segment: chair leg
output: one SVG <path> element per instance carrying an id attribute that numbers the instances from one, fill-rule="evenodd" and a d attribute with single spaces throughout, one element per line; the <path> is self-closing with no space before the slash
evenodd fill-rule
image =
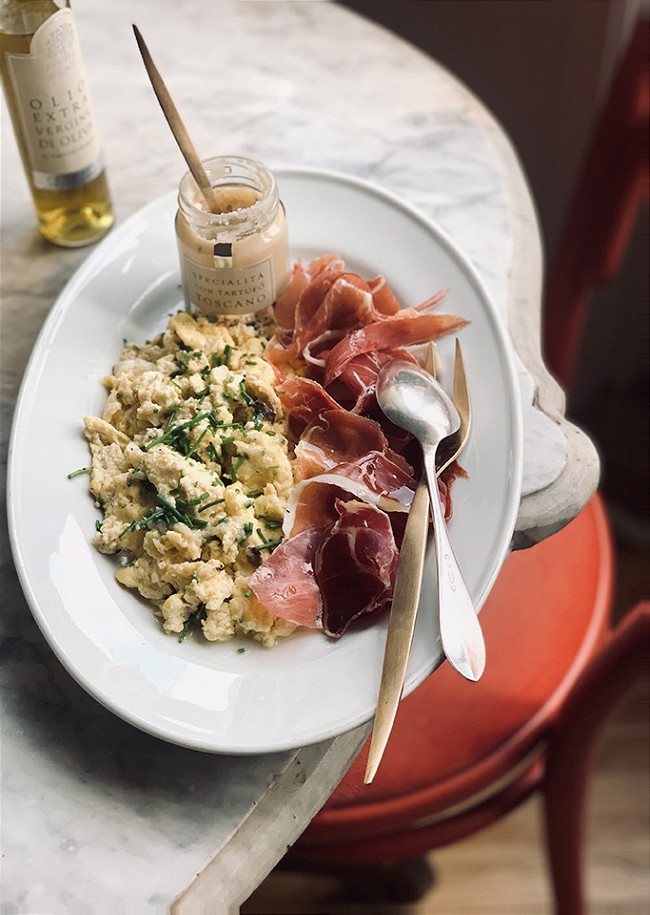
<path id="1" fill-rule="evenodd" d="M 550 737 L 544 786 L 544 801 L 547 847 L 555 897 L 556 915 L 583 915 L 585 908 L 583 881 L 583 862 L 589 777 L 596 743 L 609 714 L 647 668 L 650 655 L 650 601 L 644 601 L 619 624 L 608 643 L 581 676 L 565 703 Z"/>

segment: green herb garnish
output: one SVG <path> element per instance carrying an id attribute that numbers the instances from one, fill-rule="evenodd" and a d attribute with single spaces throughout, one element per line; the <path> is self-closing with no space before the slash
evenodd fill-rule
<path id="1" fill-rule="evenodd" d="M 257 552 L 260 552 L 267 549 L 271 552 L 277 548 L 282 542 L 282 538 L 275 541 L 267 541 L 263 544 L 250 546 L 250 549 Z"/>
<path id="2" fill-rule="evenodd" d="M 243 525 L 241 530 L 237 536 L 237 540 L 238 544 L 249 537 L 253 530 L 253 522 L 248 522 Z"/>
<path id="3" fill-rule="evenodd" d="M 215 505 L 225 502 L 225 498 L 219 498 L 207 503 L 198 510 L 200 513 Z"/>
<path id="4" fill-rule="evenodd" d="M 183 523 L 191 529 L 201 529 L 207 527 L 207 522 L 202 519 L 195 518 L 189 515 L 179 507 L 174 505 L 156 493 L 157 506 L 149 509 L 142 518 L 136 520 L 127 525 L 119 535 L 118 540 L 129 532 L 148 529 L 151 524 L 161 522 L 170 527 L 177 522 Z M 181 506 L 187 507 L 188 503 L 184 503 L 179 500 Z"/>
<path id="5" fill-rule="evenodd" d="M 67 476 L 68 479 L 72 479 L 85 474 L 89 474 L 93 471 L 91 467 L 84 467 L 70 473 Z"/>
<path id="6" fill-rule="evenodd" d="M 194 630 L 199 628 L 201 622 L 207 618 L 207 611 L 205 606 L 201 605 L 196 611 L 191 614 L 185 622 L 182 630 L 178 637 L 178 641 L 179 643 L 183 642 L 187 635 Z"/>

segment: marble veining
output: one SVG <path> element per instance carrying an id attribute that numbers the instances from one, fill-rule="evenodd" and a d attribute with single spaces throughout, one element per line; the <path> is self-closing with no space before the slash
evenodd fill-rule
<path id="1" fill-rule="evenodd" d="M 150 88 L 130 29 L 133 19 L 139 25 L 202 155 L 237 152 L 277 165 L 310 165 L 357 175 L 395 193 L 437 221 L 473 261 L 505 324 L 512 321 L 513 287 L 524 289 L 520 310 L 538 308 L 539 286 L 523 275 L 516 255 L 525 241 L 535 258 L 540 239 L 524 189 L 513 194 L 511 161 L 506 166 L 507 142 L 487 111 L 433 61 L 398 38 L 332 3 L 277 0 L 186 0 L 163 10 L 155 0 L 88 1 L 74 7 L 88 76 L 102 133 L 118 221 L 124 219 L 155 197 L 176 189 L 183 163 Z M 281 854 L 290 832 L 274 818 L 268 792 L 292 777 L 296 753 L 245 758 L 212 756 L 166 744 L 122 722 L 91 699 L 61 666 L 32 619 L 13 568 L 5 528 L 2 539 L 3 609 L 0 618 L 2 717 L 2 914 L 13 915 L 44 913 L 161 912 L 223 848 L 237 855 L 235 833 L 245 821 L 269 837 L 245 881 L 235 881 L 213 911 L 241 902 L 242 888 L 262 878 Z M 4 105 L 2 111 L 2 383 L 0 394 L 3 465 L 6 461 L 9 427 L 20 381 L 39 330 L 63 285 L 86 256 L 86 250 L 55 250 L 39 240 Z M 539 393 L 523 352 L 520 373 L 527 439 L 524 495 L 546 488 L 561 475 L 568 456 L 560 415 L 554 419 L 532 406 Z M 319 787 L 293 788 L 305 824 L 332 789 L 323 778 Z M 322 757 L 341 774 L 349 761 L 350 744 L 338 752 L 336 742 L 322 747 Z"/>

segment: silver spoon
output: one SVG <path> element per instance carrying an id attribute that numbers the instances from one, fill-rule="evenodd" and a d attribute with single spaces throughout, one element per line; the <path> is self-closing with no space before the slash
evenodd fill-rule
<path id="1" fill-rule="evenodd" d="M 454 404 L 436 380 L 420 366 L 396 359 L 385 365 L 378 375 L 376 389 L 377 400 L 382 410 L 391 421 L 413 434 L 421 444 L 434 524 L 434 539 L 438 576 L 438 599 L 441 641 L 445 655 L 456 670 L 468 679 L 476 681 L 481 677 L 485 666 L 485 646 L 477 615 L 450 543 L 441 505 L 436 475 L 435 457 L 440 442 L 457 431 L 461 421 Z"/>

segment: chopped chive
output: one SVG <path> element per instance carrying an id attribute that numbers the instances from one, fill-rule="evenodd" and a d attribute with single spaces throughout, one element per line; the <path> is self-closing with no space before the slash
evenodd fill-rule
<path id="1" fill-rule="evenodd" d="M 180 407 L 180 404 L 175 404 L 170 407 L 169 414 L 167 421 L 164 432 L 166 433 L 170 431 L 172 424 L 174 418 L 176 414 Z"/>
<path id="2" fill-rule="evenodd" d="M 68 479 L 72 479 L 81 475 L 88 474 L 92 472 L 92 467 L 85 467 L 77 470 L 68 474 L 67 477 Z"/>
<path id="3" fill-rule="evenodd" d="M 200 513 L 215 505 L 225 502 L 225 498 L 219 498 L 207 503 L 198 510 Z"/>
<path id="4" fill-rule="evenodd" d="M 213 443 L 212 442 L 207 445 L 206 450 L 208 457 L 213 461 L 218 464 L 220 463 L 220 459 L 218 454 Z"/>
<path id="5" fill-rule="evenodd" d="M 146 530 L 152 522 L 161 521 L 170 526 L 177 522 L 183 523 L 191 529 L 203 528 L 207 527 L 207 522 L 202 519 L 195 518 L 182 511 L 161 496 L 156 492 L 156 499 L 158 506 L 151 509 L 141 518 L 132 522 L 124 528 L 118 537 L 118 541 L 128 533 L 138 530 Z"/>
<path id="6" fill-rule="evenodd" d="M 158 493 L 156 495 L 156 500 L 163 509 L 179 522 L 185 522 L 186 518 L 175 506 Z"/>
<path id="7" fill-rule="evenodd" d="M 209 430 L 208 425 L 206 427 L 196 441 L 194 445 L 191 450 L 187 453 L 186 457 L 190 458 L 195 454 L 201 442 Z"/>
<path id="8" fill-rule="evenodd" d="M 256 402 L 248 393 L 245 387 L 245 382 L 243 378 L 239 385 L 240 393 L 243 400 L 248 406 L 254 406 Z"/>
<path id="9" fill-rule="evenodd" d="M 157 444 L 166 444 L 181 452 L 187 456 L 189 448 L 189 440 L 186 432 L 194 427 L 207 418 L 211 428 L 218 422 L 213 411 L 208 412 L 200 413 L 191 419 L 174 427 L 170 425 L 173 415 L 171 416 L 163 434 L 153 439 L 145 446 L 145 450 L 148 451 Z"/>
<path id="10" fill-rule="evenodd" d="M 268 541 L 262 544 L 258 545 L 254 545 L 249 548 L 252 550 L 258 552 L 260 552 L 267 549 L 271 552 L 282 543 L 282 539 L 279 539 L 275 541 Z"/>
<path id="11" fill-rule="evenodd" d="M 207 493 L 200 494 L 201 495 L 188 500 L 184 503 L 188 506 L 193 506 L 199 504 L 207 498 L 209 494 Z"/>
<path id="12" fill-rule="evenodd" d="M 178 642 L 181 643 L 190 632 L 198 627 L 202 621 L 207 618 L 207 608 L 202 604 L 198 609 L 191 614 L 185 622 L 182 630 L 178 637 Z"/>
<path id="13" fill-rule="evenodd" d="M 249 537 L 252 532 L 253 528 L 252 522 L 246 522 L 243 526 L 237 536 L 237 542 L 241 542 Z"/>

